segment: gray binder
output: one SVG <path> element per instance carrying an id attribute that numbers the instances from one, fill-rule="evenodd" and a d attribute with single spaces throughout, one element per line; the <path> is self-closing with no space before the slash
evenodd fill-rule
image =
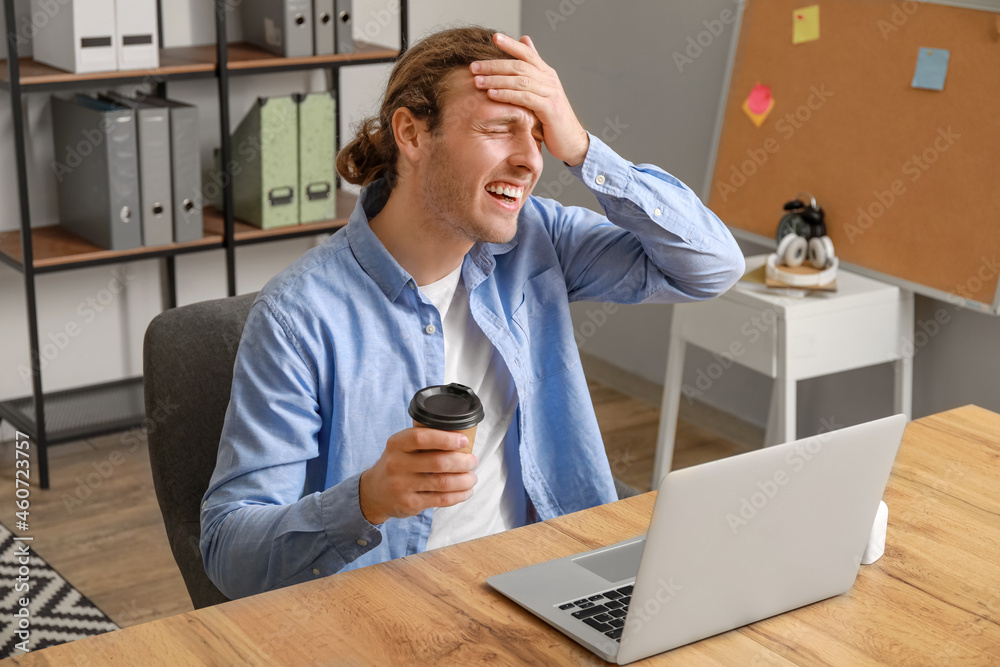
<path id="1" fill-rule="evenodd" d="M 335 29 L 334 0 L 314 0 L 313 6 L 314 10 L 314 55 L 327 55 L 336 53 L 335 42 Z"/>
<path id="2" fill-rule="evenodd" d="M 170 162 L 172 189 L 173 239 L 176 244 L 201 239 L 203 235 L 203 199 L 201 189 L 201 161 L 200 152 L 199 115 L 197 107 L 170 99 L 150 97 L 143 99 L 146 103 L 163 107 L 169 110 L 170 126 Z"/>
<path id="3" fill-rule="evenodd" d="M 76 100 L 66 100 L 53 96 L 51 100 L 60 221 L 60 225 L 100 247 L 111 250 L 122 250 L 140 247 L 142 242 L 135 115 L 133 111 L 80 95 Z"/>
<path id="4" fill-rule="evenodd" d="M 140 201 L 143 238 L 143 246 L 169 245 L 173 240 L 173 213 L 170 162 L 171 149 L 169 111 L 164 108 L 131 98 L 112 91 L 99 97 L 135 111 L 138 131 Z"/>
<path id="5" fill-rule="evenodd" d="M 276 55 L 287 57 L 310 56 L 314 54 L 313 41 L 313 0 L 242 0 L 241 12 L 244 40 Z"/>
<path id="6" fill-rule="evenodd" d="M 353 4 L 352 0 L 335 0 L 336 48 L 336 53 L 352 53 L 354 50 L 353 33 Z"/>

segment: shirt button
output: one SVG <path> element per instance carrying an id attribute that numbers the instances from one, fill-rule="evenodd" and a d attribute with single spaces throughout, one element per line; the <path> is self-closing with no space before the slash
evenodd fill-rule
<path id="1" fill-rule="evenodd" d="M 408 284 L 412 291 L 416 289 L 416 287 L 415 283 L 411 280 Z"/>
<path id="2" fill-rule="evenodd" d="M 314 568 L 312 571 L 313 574 L 318 576 L 319 574 L 320 576 L 320 571 L 318 568 Z"/>
<path id="3" fill-rule="evenodd" d="M 604 175 L 602 174 L 598 174 L 595 179 L 596 184 L 598 185 L 602 185 L 605 183 L 606 179 Z"/>
<path id="4" fill-rule="evenodd" d="M 660 208 L 656 208 L 654 211 L 654 215 L 656 216 L 660 216 L 661 214 L 661 210 Z"/>
<path id="5" fill-rule="evenodd" d="M 357 539 L 357 544 L 362 547 L 366 547 L 368 543 L 367 540 L 363 539 Z"/>
<path id="6" fill-rule="evenodd" d="M 425 333 L 429 335 L 433 335 L 436 331 L 436 327 L 432 324 L 430 324 L 425 327 Z"/>

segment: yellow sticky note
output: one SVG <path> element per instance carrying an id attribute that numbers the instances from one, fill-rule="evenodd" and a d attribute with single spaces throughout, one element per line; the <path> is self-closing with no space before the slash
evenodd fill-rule
<path id="1" fill-rule="evenodd" d="M 742 109 L 755 125 L 759 128 L 767 117 L 774 105 L 774 101 L 769 86 L 757 83 L 754 87 L 748 97 L 742 105 Z"/>
<path id="2" fill-rule="evenodd" d="M 819 4 L 799 9 L 793 11 L 793 44 L 798 44 L 818 40 L 820 35 L 819 10 Z"/>

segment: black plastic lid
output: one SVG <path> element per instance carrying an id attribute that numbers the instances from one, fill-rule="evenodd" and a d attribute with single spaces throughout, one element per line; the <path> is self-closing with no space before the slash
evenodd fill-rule
<path id="1" fill-rule="evenodd" d="M 455 383 L 446 385 L 428 386 L 416 392 L 409 405 L 409 415 L 417 422 L 427 427 L 449 431 L 465 430 L 480 423 L 485 416 L 481 401 L 469 387 Z"/>

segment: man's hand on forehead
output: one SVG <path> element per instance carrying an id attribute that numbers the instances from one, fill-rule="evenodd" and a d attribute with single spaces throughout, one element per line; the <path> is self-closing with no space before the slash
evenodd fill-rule
<path id="1" fill-rule="evenodd" d="M 511 55 L 514 59 L 477 61 L 469 65 L 474 77 L 474 85 L 481 90 L 486 90 L 491 100 L 522 106 L 535 114 L 542 124 L 545 145 L 553 156 L 572 166 L 582 163 L 589 147 L 589 137 L 573 111 L 556 72 L 541 59 L 530 38 L 526 35 L 519 41 L 498 32 L 494 37 L 495 42 L 502 50 Z"/>

